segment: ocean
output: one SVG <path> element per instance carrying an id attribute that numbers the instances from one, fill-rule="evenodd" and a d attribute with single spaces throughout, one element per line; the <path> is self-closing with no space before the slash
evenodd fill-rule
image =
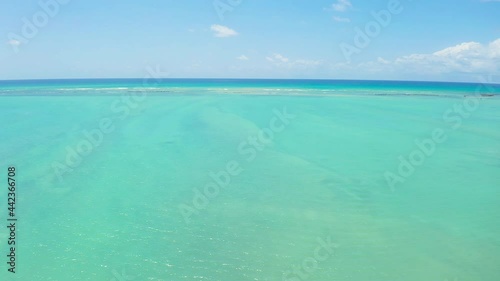
<path id="1" fill-rule="evenodd" d="M 0 81 L 0 179 L 4 183 L 0 196 L 0 256 L 0 280 L 117 280 L 176 280 L 233 281 L 237 280 L 332 281 L 499 281 L 500 274 L 500 84 L 373 81 L 194 79 L 91 79 L 69 80 Z M 8 197 L 14 197 L 15 205 L 9 205 Z M 14 180 L 15 192 L 7 188 Z M 8 227 L 14 219 L 15 230 Z"/>

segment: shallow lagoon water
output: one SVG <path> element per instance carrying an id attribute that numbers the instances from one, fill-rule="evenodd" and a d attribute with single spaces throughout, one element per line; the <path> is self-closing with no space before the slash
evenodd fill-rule
<path id="1" fill-rule="evenodd" d="M 146 89 L 134 82 L 82 84 L 18 85 L 13 82 L 0 84 L 0 153 L 2 170 L 13 164 L 18 170 L 18 227 L 17 272 L 14 279 L 2 260 L 0 280 L 348 280 L 353 281 L 420 280 L 499 280 L 500 226 L 500 102 L 498 86 L 481 90 L 496 96 L 475 98 L 478 107 L 460 114 L 454 110 L 475 95 L 476 85 L 394 85 L 388 88 L 382 84 L 320 85 L 311 83 L 284 87 L 283 82 L 243 85 L 226 82 L 212 85 L 181 81 L 174 92 L 169 84 Z M 430 138 L 435 130 L 441 130 L 443 139 L 404 180 L 391 187 L 386 178 L 388 171 L 399 176 L 400 156 L 407 160 L 419 148 L 417 144 Z M 198 199 L 207 185 L 216 182 L 209 174 L 224 171 L 229 163 L 237 163 L 240 171 L 211 198 Z M 249 138 L 256 137 L 277 118 L 277 111 L 294 116 L 278 130 L 273 130 L 273 138 L 252 149 Z M 90 149 L 83 144 L 103 123 L 108 130 Z M 0 231 L 2 257 L 7 253 L 6 228 Z M 320 260 L 315 252 L 326 240 L 335 245 L 331 252 L 322 247 Z M 7 206 L 5 191 L 0 193 L 0 203 Z M 186 205 L 195 210 L 186 221 Z M 197 201 L 203 208 L 197 209 L 192 199 Z M 132 97 L 139 90 L 140 100 Z M 0 215 L 5 222 L 6 209 Z"/>

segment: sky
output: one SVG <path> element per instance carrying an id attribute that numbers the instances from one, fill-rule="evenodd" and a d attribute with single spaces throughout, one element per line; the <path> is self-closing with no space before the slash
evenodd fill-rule
<path id="1" fill-rule="evenodd" d="M 176 78 L 262 78 L 404 80 L 476 82 L 482 78 L 500 84 L 500 0 L 295 0 L 281 1 L 259 0 L 126 0 L 114 1 L 92 0 L 30 0 L 8 1 L 0 1 L 0 80 L 23 79 L 98 78 L 143 78 L 149 68 L 161 69 L 165 77 Z"/>

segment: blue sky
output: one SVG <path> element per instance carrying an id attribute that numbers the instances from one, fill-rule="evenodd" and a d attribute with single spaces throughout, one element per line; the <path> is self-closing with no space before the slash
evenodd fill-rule
<path id="1" fill-rule="evenodd" d="M 159 67 L 171 77 L 240 78 L 289 78 L 477 81 L 479 76 L 490 76 L 492 81 L 500 82 L 500 0 L 370 0 L 298 0 L 280 1 L 258 0 L 170 0 L 114 1 L 80 0 L 25 0 L 21 1 L 0 1 L 0 79 L 93 78 L 144 77 L 147 67 Z"/>

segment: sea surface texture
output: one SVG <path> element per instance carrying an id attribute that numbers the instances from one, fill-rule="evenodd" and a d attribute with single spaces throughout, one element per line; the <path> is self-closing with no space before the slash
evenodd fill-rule
<path id="1" fill-rule="evenodd" d="M 0 280 L 47 281 L 89 280 L 242 281 L 500 281 L 500 85 L 369 81 L 207 80 L 88 80 L 0 81 L 0 96 Z M 7 169 L 10 165 L 16 168 L 16 274 L 8 273 L 9 233 L 7 219 Z"/>

